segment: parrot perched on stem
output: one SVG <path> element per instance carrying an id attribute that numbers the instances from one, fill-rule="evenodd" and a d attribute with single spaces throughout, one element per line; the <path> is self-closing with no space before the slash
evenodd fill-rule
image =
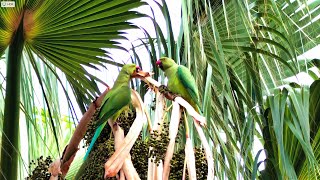
<path id="1" fill-rule="evenodd" d="M 168 79 L 168 83 L 167 87 L 172 93 L 180 95 L 186 101 L 201 115 L 202 113 L 200 108 L 198 91 L 195 80 L 191 73 L 189 69 L 184 66 L 176 64 L 172 59 L 165 57 L 161 57 L 156 63 L 157 66 L 163 70 Z M 199 135 L 199 137 L 202 143 L 202 147 L 204 148 L 207 160 L 208 168 L 208 179 L 212 179 L 214 170 L 212 160 L 212 152 L 206 137 L 207 134 L 213 143 L 214 141 L 210 131 L 206 125 L 203 126 L 206 132 L 206 135 L 199 126 L 195 123 L 195 127 Z M 185 128 L 186 134 L 186 138 L 189 138 L 189 129 L 185 112 L 184 114 Z M 195 118 L 192 119 L 196 120 Z"/>
<path id="2" fill-rule="evenodd" d="M 136 64 L 127 64 L 122 67 L 122 68 L 115 82 L 113 87 L 106 95 L 103 100 L 103 103 L 101 107 L 100 111 L 98 115 L 99 120 L 96 124 L 97 128 L 88 149 L 84 158 L 85 161 L 93 147 L 95 142 L 99 136 L 101 132 L 107 123 L 109 118 L 115 120 L 118 118 L 122 111 L 129 107 L 129 105 L 131 102 L 131 90 L 129 86 L 129 83 L 130 79 L 138 76 L 138 72 L 140 69 L 140 67 L 135 65 Z"/>
<path id="3" fill-rule="evenodd" d="M 176 64 L 173 59 L 172 59 L 165 57 L 161 57 L 156 63 L 157 66 L 164 71 L 165 75 L 168 79 L 168 83 L 167 87 L 172 93 L 180 95 L 185 100 L 199 113 L 201 112 L 200 109 L 198 90 L 196 86 L 195 80 L 191 73 L 189 69 L 184 66 Z"/>

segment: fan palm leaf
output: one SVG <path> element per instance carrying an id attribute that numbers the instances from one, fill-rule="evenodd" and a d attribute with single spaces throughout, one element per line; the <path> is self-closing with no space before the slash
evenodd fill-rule
<path id="1" fill-rule="evenodd" d="M 99 0 L 91 1 L 87 0 L 83 1 L 71 0 L 52 0 L 48 1 L 36 0 L 19 0 L 15 2 L 15 8 L 0 8 L 0 55 L 4 54 L 5 49 L 9 47 L 9 55 L 7 63 L 7 77 L 6 92 L 11 91 L 10 87 L 17 90 L 12 92 L 13 94 L 7 93 L 6 98 L 5 117 L 11 118 L 4 118 L 4 135 L 10 138 L 5 141 L 2 135 L 2 158 L 6 157 L 5 152 L 9 152 L 13 151 L 11 148 L 18 150 L 18 122 L 19 117 L 21 57 L 22 51 L 29 52 L 25 54 L 31 59 L 34 54 L 41 59 L 46 66 L 53 66 L 61 70 L 66 76 L 74 92 L 77 92 L 76 97 L 83 112 L 85 111 L 85 107 L 99 92 L 96 83 L 102 80 L 88 73 L 87 68 L 97 68 L 105 63 L 110 63 L 114 64 L 113 61 L 102 48 L 115 48 L 122 49 L 114 39 L 125 39 L 119 30 L 134 28 L 128 21 L 128 20 L 142 16 L 131 10 L 144 4 L 138 0 L 117 0 L 111 1 Z M 14 162 L 9 171 L 2 169 L 4 178 L 15 179 L 17 167 Z M 51 125 L 56 138 L 55 127 L 52 115 L 50 115 Z M 10 108 L 14 116 L 9 114 L 9 106 L 8 102 L 14 102 L 16 105 L 10 105 Z M 13 153 L 13 161 L 17 163 L 17 154 Z M 47 100 L 48 110 L 55 108 L 53 104 L 49 105 Z M 3 159 L 1 161 L 3 168 L 8 162 Z M 98 58 L 98 56 L 107 56 L 104 59 Z M 5 142 L 12 142 L 12 147 Z M 51 98 L 48 94 L 43 97 Z M 37 67 L 33 66 L 36 73 Z M 17 80 L 11 78 L 18 77 Z M 41 84 L 43 87 L 48 85 Z"/>

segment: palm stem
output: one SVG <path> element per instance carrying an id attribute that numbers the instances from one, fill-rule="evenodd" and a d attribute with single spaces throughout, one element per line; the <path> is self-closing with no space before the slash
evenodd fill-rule
<path id="1" fill-rule="evenodd" d="M 7 62 L 6 88 L 5 105 L 4 114 L 3 131 L 2 140 L 1 161 L 1 172 L 2 179 L 17 179 L 18 161 L 19 153 L 19 115 L 20 93 L 21 65 L 22 61 L 21 58 L 24 45 L 23 24 L 23 15 L 22 17 L 19 26 L 15 34 L 9 47 L 9 52 Z"/>
<path id="2" fill-rule="evenodd" d="M 189 135 L 189 127 L 188 120 L 186 114 L 186 112 L 183 113 L 184 117 L 185 128 L 186 134 L 186 138 L 187 138 L 191 137 Z"/>

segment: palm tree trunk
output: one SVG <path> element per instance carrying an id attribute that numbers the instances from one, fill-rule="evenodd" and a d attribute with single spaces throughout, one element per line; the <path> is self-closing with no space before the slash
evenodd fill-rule
<path id="1" fill-rule="evenodd" d="M 21 61 L 22 51 L 24 46 L 23 21 L 23 15 L 22 17 L 19 26 L 15 34 L 9 47 L 9 52 L 7 62 L 6 88 L 5 104 L 3 126 L 1 157 L 1 172 L 0 179 L 14 180 L 18 178 L 17 176 L 19 152 L 19 116 L 20 94 L 21 65 L 22 59 Z"/>

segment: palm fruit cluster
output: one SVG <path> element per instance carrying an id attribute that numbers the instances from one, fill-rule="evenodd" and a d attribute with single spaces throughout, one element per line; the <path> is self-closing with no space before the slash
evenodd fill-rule
<path id="1" fill-rule="evenodd" d="M 184 149 L 180 149 L 180 150 L 175 153 L 174 153 L 173 157 L 171 161 L 170 177 L 168 178 L 171 180 L 178 180 L 182 179 L 183 174 L 183 170 L 185 158 L 185 151 Z M 207 179 L 207 171 L 208 165 L 207 167 L 207 162 L 204 151 L 202 148 L 196 148 L 194 149 L 195 155 L 196 175 L 198 180 L 203 180 Z M 186 169 L 186 179 L 188 179 L 188 172 Z"/>
<path id="2" fill-rule="evenodd" d="M 111 133 L 111 129 L 109 125 L 106 125 L 104 129 L 96 141 L 92 150 L 86 163 L 82 174 L 80 178 L 78 179 L 87 180 L 91 180 L 100 179 L 102 180 L 104 175 L 104 165 L 108 157 L 109 157 L 113 154 L 114 150 L 114 139 L 110 137 Z M 85 142 L 85 146 L 88 147 L 90 144 L 93 137 L 95 133 L 96 127 L 96 123 L 99 119 L 98 116 L 101 108 L 97 108 L 89 123 L 88 122 L 87 130 L 84 137 Z M 108 178 L 111 179 L 113 178 Z"/>
<path id="3" fill-rule="evenodd" d="M 130 152 L 133 164 L 141 180 L 147 180 L 148 159 L 148 157 L 147 155 L 149 151 L 149 146 L 147 142 L 142 140 L 141 134 L 139 137 L 132 148 Z"/>
<path id="4" fill-rule="evenodd" d="M 129 132 L 130 128 L 136 117 L 136 112 L 133 110 L 129 109 L 127 110 L 122 112 L 118 118 L 117 121 L 118 125 L 124 130 L 124 133 L 125 135 Z"/>
<path id="5" fill-rule="evenodd" d="M 153 98 L 152 102 L 150 106 L 153 111 L 155 110 L 156 104 L 156 98 Z"/>
<path id="6" fill-rule="evenodd" d="M 131 126 L 134 121 L 136 116 L 136 112 L 130 109 L 127 110 L 122 112 L 116 121 L 120 127 L 124 130 L 125 136 L 129 131 Z M 98 115 L 100 111 L 100 108 L 97 108 L 89 123 L 88 122 L 88 127 L 84 137 L 85 142 L 85 146 L 89 146 L 94 135 L 96 128 L 96 122 L 99 120 Z M 100 135 L 95 144 L 98 144 L 104 142 L 108 140 L 111 132 L 110 126 L 106 124 L 105 129 L 109 129 L 107 130 L 103 130 Z"/>
<path id="7" fill-rule="evenodd" d="M 151 137 L 148 143 L 151 148 L 148 154 L 149 159 L 150 158 L 154 158 L 150 161 L 152 161 L 158 165 L 159 165 L 161 160 L 163 161 L 165 157 L 165 152 L 166 154 L 168 144 L 170 139 L 169 136 L 169 130 L 168 123 L 163 122 L 162 128 L 160 132 L 156 130 L 153 130 L 152 134 L 151 132 Z"/>
<path id="8" fill-rule="evenodd" d="M 207 175 L 208 169 L 207 161 L 204 150 L 202 149 L 204 148 L 200 148 L 196 147 L 195 150 L 195 157 L 196 163 L 195 161 L 196 169 L 197 179 L 201 180 L 202 179 L 207 179 Z"/>
<path id="9" fill-rule="evenodd" d="M 100 111 L 100 108 L 97 108 L 96 111 L 92 117 L 90 121 L 87 126 L 87 130 L 84 136 L 85 144 L 85 145 L 87 148 L 90 144 L 93 137 L 95 133 L 96 127 L 96 122 L 99 120 L 98 115 Z M 98 144 L 102 143 L 108 140 L 110 135 L 111 131 L 110 127 L 107 124 L 104 129 L 101 133 L 97 140 L 96 139 L 95 145 Z M 109 130 L 106 130 L 107 129 Z"/>
<path id="10" fill-rule="evenodd" d="M 80 178 L 80 180 L 94 180 L 99 179 L 103 180 L 104 172 L 104 165 L 108 158 L 109 157 L 114 153 L 114 140 L 115 139 L 111 138 L 106 141 L 102 143 L 97 144 L 90 154 L 83 172 Z M 115 178 L 107 178 L 111 180 L 117 179 Z"/>
<path id="11" fill-rule="evenodd" d="M 103 130 L 95 143 L 94 147 L 90 153 L 87 164 L 85 165 L 84 172 L 81 176 L 80 179 L 86 180 L 103 179 L 104 171 L 104 165 L 107 160 L 114 152 L 114 139 L 110 137 L 111 133 L 111 129 L 109 125 L 106 125 L 104 130 Z M 129 110 L 121 113 L 117 120 L 117 122 L 123 129 L 126 135 L 127 134 L 136 116 L 135 111 Z M 100 109 L 97 109 L 91 120 L 88 125 L 87 131 L 84 137 L 85 141 L 85 146 L 89 146 L 94 135 L 96 128 L 96 123 L 98 120 L 98 116 Z M 111 179 L 116 179 L 115 177 L 107 179 L 113 180 Z M 140 150 L 135 150 L 138 151 Z"/>
<path id="12" fill-rule="evenodd" d="M 29 165 L 29 169 L 33 169 L 30 173 L 26 180 L 49 180 L 51 175 L 48 171 L 49 166 L 53 161 L 51 157 L 49 156 L 44 159 L 43 156 L 40 156 L 36 161 L 32 160 Z M 62 179 L 60 176 L 59 179 Z"/>
<path id="13" fill-rule="evenodd" d="M 180 149 L 178 152 L 174 153 L 172 159 L 170 163 L 171 165 L 170 170 L 170 174 L 169 179 L 172 180 L 181 180 L 183 175 L 183 171 L 185 155 L 184 149 Z M 187 177 L 186 179 L 188 179 Z"/>

